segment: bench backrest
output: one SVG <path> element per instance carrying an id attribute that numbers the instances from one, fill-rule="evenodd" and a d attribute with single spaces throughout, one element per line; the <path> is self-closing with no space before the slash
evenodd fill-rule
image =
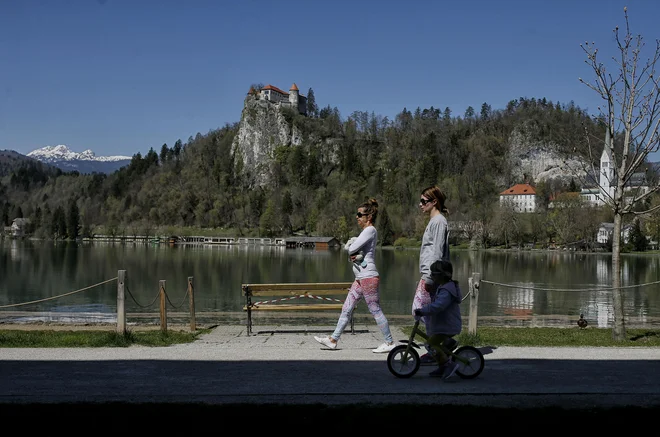
<path id="1" fill-rule="evenodd" d="M 351 286 L 353 282 L 338 282 L 334 283 L 289 283 L 267 284 L 242 284 L 243 296 L 293 296 L 303 294 L 326 295 L 336 295 L 346 293 Z"/>

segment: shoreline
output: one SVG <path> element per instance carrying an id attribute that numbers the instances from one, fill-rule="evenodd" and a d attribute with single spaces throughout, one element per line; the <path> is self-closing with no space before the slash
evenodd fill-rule
<path id="1" fill-rule="evenodd" d="M 112 331 L 116 329 L 116 319 L 113 314 L 102 314 L 104 318 L 76 318 L 76 313 L 22 312 L 0 313 L 0 330 L 105 330 Z M 577 328 L 578 315 L 527 315 L 479 316 L 477 327 L 531 328 L 546 328 L 569 329 Z M 254 329 L 267 325 L 322 326 L 335 324 L 338 313 L 293 313 L 279 312 L 275 314 L 260 313 L 252 316 Z M 242 312 L 210 312 L 196 314 L 196 329 L 207 329 L 219 326 L 227 326 L 246 327 L 246 315 Z M 158 313 L 128 313 L 127 318 L 127 330 L 160 330 L 161 326 Z M 626 329 L 660 329 L 660 318 L 630 317 L 626 319 Z M 168 313 L 167 330 L 190 331 L 190 316 L 186 313 Z M 391 327 L 400 328 L 413 325 L 412 316 L 392 314 L 387 316 Z M 354 314 L 354 323 L 369 325 L 374 323 L 371 314 Z M 588 329 L 612 329 L 613 325 L 601 326 L 594 320 L 589 320 Z M 464 320 L 464 328 L 467 328 L 467 320 Z"/>

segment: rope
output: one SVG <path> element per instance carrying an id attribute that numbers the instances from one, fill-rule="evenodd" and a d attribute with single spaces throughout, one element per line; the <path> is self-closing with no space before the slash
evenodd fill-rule
<path id="1" fill-rule="evenodd" d="M 22 303 L 5 305 L 0 306 L 0 308 L 6 308 L 19 306 L 37 303 L 55 299 L 66 296 L 81 292 L 97 286 L 102 285 L 114 281 L 118 279 L 118 277 L 113 278 L 91 286 L 86 287 L 75 291 L 70 292 L 56 296 L 51 297 L 32 301 Z"/>
<path id="2" fill-rule="evenodd" d="M 330 301 L 339 302 L 343 302 L 342 300 L 334 298 L 329 298 L 325 297 L 306 294 L 295 296 L 286 298 L 276 299 L 264 301 L 260 301 L 252 304 L 253 306 L 257 306 L 261 304 L 271 304 L 283 301 L 292 300 L 302 298 L 309 298 Z"/>
<path id="3" fill-rule="evenodd" d="M 175 306 L 171 301 L 164 287 L 165 295 L 167 302 L 175 309 L 177 309 L 181 307 L 185 302 L 188 295 L 189 291 L 190 290 L 186 289 L 186 292 L 179 306 Z"/>
<path id="4" fill-rule="evenodd" d="M 146 305 L 142 305 L 139 303 L 137 301 L 133 295 L 132 294 L 127 284 L 126 286 L 126 290 L 127 290 L 129 295 L 138 307 L 145 308 L 152 306 L 156 301 L 158 299 L 159 295 L 157 294 L 154 299 L 150 304 Z"/>
<path id="5" fill-rule="evenodd" d="M 618 289 L 615 287 L 604 288 L 576 289 L 547 288 L 531 287 L 500 283 L 486 280 L 482 280 L 479 282 L 505 287 L 523 289 L 533 290 L 540 291 L 567 291 L 571 292 L 576 291 L 605 291 Z M 620 289 L 625 289 L 641 287 L 658 284 L 660 284 L 660 281 L 653 282 L 642 284 L 625 286 L 617 287 Z"/>

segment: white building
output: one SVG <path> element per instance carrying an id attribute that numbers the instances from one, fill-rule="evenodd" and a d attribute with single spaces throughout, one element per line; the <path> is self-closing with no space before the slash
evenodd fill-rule
<path id="1" fill-rule="evenodd" d="M 13 220 L 13 221 L 10 227 L 10 232 L 13 237 L 22 237 L 26 235 L 25 229 L 30 223 L 30 219 L 26 218 L 17 218 Z"/>
<path id="2" fill-rule="evenodd" d="M 517 184 L 500 193 L 500 197 L 499 201 L 501 206 L 508 205 L 513 207 L 514 211 L 527 213 L 528 212 L 536 212 L 536 198 L 537 198 L 535 189 L 530 184 Z"/>
<path id="3" fill-rule="evenodd" d="M 606 244 L 610 242 L 613 234 L 614 223 L 601 223 L 597 235 L 597 242 L 601 244 Z M 621 239 L 624 244 L 627 244 L 630 240 L 630 234 L 632 229 L 632 225 L 627 224 L 622 227 L 621 232 Z"/>

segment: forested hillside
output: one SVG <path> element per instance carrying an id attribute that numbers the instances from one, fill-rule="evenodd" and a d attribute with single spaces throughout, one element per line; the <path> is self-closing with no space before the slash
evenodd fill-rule
<path id="1" fill-rule="evenodd" d="M 150 150 L 145 156 L 136 153 L 128 166 L 110 175 L 53 172 L 26 164 L 15 163 L 10 171 L 3 160 L 4 175 L 0 179 L 0 218 L 7 227 L 16 216 L 30 218 L 34 235 L 50 238 L 73 238 L 94 233 L 145 234 L 165 233 L 173 229 L 190 234 L 285 236 L 297 233 L 339 237 L 342 241 L 356 233 L 354 210 L 367 197 L 375 197 L 381 205 L 378 227 L 382 244 L 391 244 L 400 237 L 416 238 L 421 235 L 425 223 L 417 208 L 420 190 L 437 182 L 447 194 L 451 220 L 489 222 L 497 215 L 498 193 L 516 182 L 531 182 L 543 198 L 562 190 L 561 183 L 516 180 L 512 175 L 508 155 L 512 132 L 523 130 L 528 138 L 564 153 L 588 157 L 585 130 L 596 144 L 603 144 L 604 130 L 579 107 L 535 99 L 522 98 L 511 101 L 504 109 L 494 110 L 486 103 L 477 111 L 471 108 L 458 117 L 448 108 L 404 109 L 392 120 L 369 112 L 355 112 L 344 119 L 336 108 L 326 107 L 307 116 L 286 112 L 286 119 L 302 132 L 302 145 L 276 147 L 268 165 L 271 181 L 267 186 L 255 186 L 232 147 L 239 124 L 230 125 Z"/>

